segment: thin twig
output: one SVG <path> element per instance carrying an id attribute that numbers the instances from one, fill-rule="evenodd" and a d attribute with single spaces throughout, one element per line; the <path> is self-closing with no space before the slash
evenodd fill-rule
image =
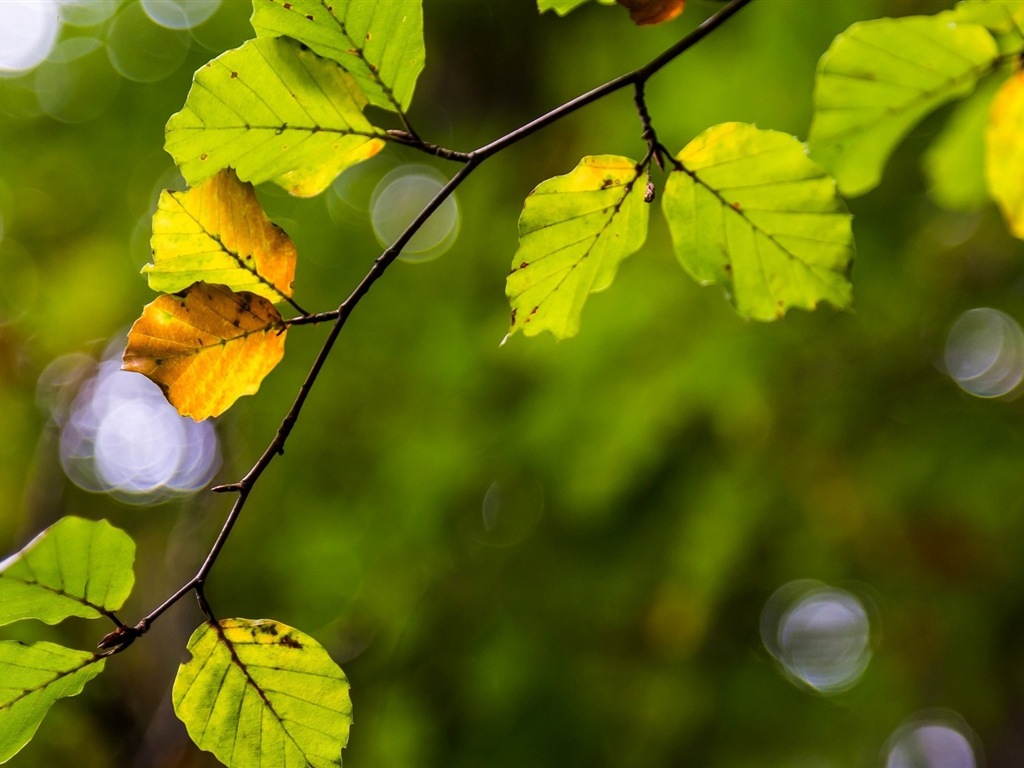
<path id="1" fill-rule="evenodd" d="M 647 163 L 665 149 L 657 141 L 643 102 L 643 86 L 654 74 L 723 24 L 752 0 L 730 0 L 729 4 L 708 18 L 690 33 L 647 64 L 591 90 L 499 138 L 468 153 L 458 152 L 424 142 L 411 131 L 390 131 L 390 135 L 394 141 L 464 164 L 426 205 L 392 245 L 383 251 L 357 286 L 335 311 L 313 314 L 302 313 L 300 317 L 284 321 L 285 326 L 334 322 L 291 406 L 264 452 L 242 479 L 235 483 L 214 487 L 213 492 L 232 492 L 238 494 L 218 535 L 198 572 L 134 627 L 124 632 L 127 642 L 115 650 L 120 650 L 137 637 L 148 631 L 154 621 L 169 608 L 190 592 L 195 590 L 202 612 L 213 621 L 213 615 L 205 598 L 204 585 L 257 481 L 277 456 L 283 454 L 285 444 L 319 375 L 352 311 L 435 211 L 485 160 L 588 105 L 621 89 L 632 86 L 637 89 L 645 140 L 649 145 Z"/>

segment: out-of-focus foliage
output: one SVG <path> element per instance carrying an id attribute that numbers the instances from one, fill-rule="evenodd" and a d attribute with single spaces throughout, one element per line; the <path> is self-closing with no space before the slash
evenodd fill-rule
<path id="1" fill-rule="evenodd" d="M 875 766 L 902 723 L 925 709 L 955 710 L 972 729 L 989 766 L 1021 763 L 1019 698 L 1024 687 L 1024 569 L 1018 553 L 1024 518 L 1018 483 L 1024 438 L 1020 400 L 973 398 L 947 376 L 947 334 L 965 310 L 987 307 L 1024 320 L 1022 250 L 993 206 L 961 214 L 934 207 L 919 171 L 921 151 L 942 128 L 943 109 L 923 121 L 893 154 L 880 187 L 851 203 L 858 251 L 853 273 L 855 312 L 796 313 L 771 326 L 743 322 L 718 294 L 680 279 L 666 226 L 653 223 L 646 247 L 623 263 L 614 289 L 588 299 L 583 334 L 565 341 L 514 338 L 498 349 L 509 318 L 501 287 L 516 245 L 516 220 L 528 191 L 590 153 L 638 156 L 645 150 L 630 99 L 624 94 L 593 106 L 488 162 L 460 190 L 461 231 L 445 257 L 426 264 L 397 264 L 354 313 L 283 455 L 263 477 L 206 588 L 222 615 L 273 616 L 316 637 L 349 675 L 356 716 L 344 762 L 350 767 L 777 765 Z M 29 75 L 0 81 L 0 430 L 1 548 L 12 553 L 63 514 L 109 518 L 139 542 L 137 588 L 121 613 L 130 622 L 145 614 L 194 573 L 227 512 L 225 498 L 208 494 L 143 510 L 80 491 L 61 472 L 59 436 L 79 371 L 65 355 L 100 355 L 112 337 L 119 344 L 150 293 L 137 271 L 149 261 L 149 225 L 161 189 L 185 187 L 161 148 L 166 118 L 183 106 L 195 69 L 250 36 L 248 3 L 223 2 L 209 20 L 186 33 L 155 26 L 135 3 L 94 24 L 65 25 L 55 58 Z M 691 0 L 679 21 L 637 28 L 622 11 L 586 3 L 564 19 L 526 4 L 428 2 L 424 9 L 428 56 L 410 116 L 423 137 L 468 150 L 651 58 L 721 4 Z M 920 0 L 836 0 L 818 4 L 756 2 L 650 82 L 647 96 L 660 139 L 677 148 L 718 122 L 739 121 L 807 137 L 816 60 L 851 23 L 881 16 L 936 13 L 950 4 Z M 200 612 L 183 600 L 72 703 L 56 706 L 12 766 L 210 766 L 168 707 L 174 673 Z M 303 254 L 296 301 L 312 310 L 333 309 L 381 252 L 366 213 L 377 180 L 399 165 L 425 159 L 404 150 L 388 149 L 339 177 L 322 199 L 296 200 L 265 184 L 256 193 Z M 870 660 L 860 677 L 831 700 L 792 684 L 761 641 L 761 615 L 776 589 L 807 578 L 859 595 L 871 623 Z M 227 453 L 220 481 L 236 481 L 274 434 L 324 333 L 306 328 L 289 339 L 289 360 L 217 424 Z M 69 625 L 59 642 L 86 649 L 100 639 L 94 623 Z M 4 636 L 34 642 L 59 630 L 21 623 Z M 133 34 L 161 45 L 122 45 Z"/>

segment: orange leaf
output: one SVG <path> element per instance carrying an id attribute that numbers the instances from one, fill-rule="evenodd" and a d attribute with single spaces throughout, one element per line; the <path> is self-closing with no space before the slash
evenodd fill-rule
<path id="1" fill-rule="evenodd" d="M 676 18 L 683 11 L 685 0 L 617 0 L 618 3 L 629 10 L 631 19 L 638 25 L 649 25 L 658 24 Z"/>
<path id="2" fill-rule="evenodd" d="M 248 292 L 235 293 L 225 286 L 197 282 L 179 294 L 164 295 L 147 305 L 129 332 L 122 369 L 141 373 L 156 383 L 179 413 L 197 421 L 223 413 L 238 397 L 255 393 L 264 378 L 283 357 L 285 334 L 280 315 L 268 300 Z"/>
<path id="3" fill-rule="evenodd" d="M 277 303 L 291 296 L 297 255 L 295 246 L 287 234 L 267 218 L 250 183 L 240 181 L 232 169 L 224 169 L 188 191 L 162 191 L 153 221 L 152 251 L 154 263 L 143 267 L 153 290 L 168 293 L 180 291 L 198 281 L 227 285 L 233 290 L 249 290 Z"/>

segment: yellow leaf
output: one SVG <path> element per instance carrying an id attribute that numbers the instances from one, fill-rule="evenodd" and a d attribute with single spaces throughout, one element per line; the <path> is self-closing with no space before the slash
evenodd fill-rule
<path id="1" fill-rule="evenodd" d="M 283 357 L 285 334 L 280 315 L 268 300 L 248 292 L 235 293 L 225 286 L 197 282 L 179 294 L 163 295 L 146 307 L 129 332 L 122 369 L 141 373 L 155 382 L 178 412 L 197 421 L 223 413 L 238 397 L 255 393 L 264 378 Z"/>
<path id="2" fill-rule="evenodd" d="M 1024 143 L 1020 142 L 1024 130 L 1024 71 L 1014 75 L 1002 85 L 992 103 L 986 135 L 986 175 L 990 193 L 1002 210 L 1014 235 L 1018 237 L 1024 237 Z"/>
<path id="3" fill-rule="evenodd" d="M 680 15 L 684 8 L 685 0 L 617 0 L 618 3 L 628 9 L 632 20 L 638 25 L 654 25 L 673 19 Z"/>
<path id="4" fill-rule="evenodd" d="M 224 169 L 188 191 L 162 191 L 153 221 L 152 247 L 154 263 L 142 268 L 149 276 L 149 285 L 155 291 L 169 293 L 180 291 L 198 281 L 227 285 L 234 291 L 249 290 L 276 303 L 291 297 L 297 255 L 295 247 L 288 235 L 266 217 L 250 183 L 240 181 L 232 169 Z"/>

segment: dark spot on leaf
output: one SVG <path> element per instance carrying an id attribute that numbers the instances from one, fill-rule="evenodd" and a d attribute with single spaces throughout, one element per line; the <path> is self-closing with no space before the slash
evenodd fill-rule
<path id="1" fill-rule="evenodd" d="M 368 31 L 366 35 L 366 39 L 368 42 L 371 38 L 371 33 L 369 32 Z"/>
<path id="2" fill-rule="evenodd" d="M 523 269 L 529 266 L 528 262 L 524 261 L 519 266 L 520 269 Z"/>
<path id="3" fill-rule="evenodd" d="M 307 20 L 313 21 L 314 19 L 313 15 L 306 15 Z"/>
<path id="4" fill-rule="evenodd" d="M 200 160 L 205 160 L 208 158 L 208 154 L 204 152 L 200 156 Z"/>
<path id="5" fill-rule="evenodd" d="M 511 317 L 510 326 L 514 326 L 516 322 L 517 309 L 513 308 L 511 312 Z"/>
<path id="6" fill-rule="evenodd" d="M 240 327 L 240 321 L 237 319 L 235 319 L 232 323 L 232 325 L 236 328 Z"/>
<path id="7" fill-rule="evenodd" d="M 250 312 L 251 310 L 251 305 L 247 302 L 243 301 L 240 305 L 240 310 L 243 312 Z"/>
<path id="8" fill-rule="evenodd" d="M 300 649 L 303 647 L 302 644 L 293 637 L 289 635 L 285 635 L 279 639 L 279 644 L 286 647 L 296 649 Z"/>
<path id="9" fill-rule="evenodd" d="M 160 358 L 156 358 L 155 357 L 154 362 L 156 366 L 161 366 L 164 362 L 164 360 Z"/>
<path id="10" fill-rule="evenodd" d="M 735 201 L 731 203 L 731 207 L 735 210 L 740 211 L 741 209 L 741 204 L 737 201 Z"/>
<path id="11" fill-rule="evenodd" d="M 276 636 L 278 633 L 277 626 L 274 624 L 262 624 L 259 628 L 262 633 L 271 635 Z"/>
<path id="12" fill-rule="evenodd" d="M 286 9 L 291 9 L 292 5 L 290 4 L 292 3 L 286 2 L 282 6 Z"/>
<path id="13" fill-rule="evenodd" d="M 232 80 L 233 79 L 235 79 L 239 76 L 238 75 L 237 71 L 232 71 L 230 76 Z"/>
<path id="14" fill-rule="evenodd" d="M 724 271 L 728 273 L 732 273 L 732 268 L 731 264 L 727 263 L 723 266 Z"/>
<path id="15" fill-rule="evenodd" d="M 536 313 L 540 307 L 536 306 L 531 310 L 530 314 L 532 315 Z"/>
<path id="16" fill-rule="evenodd" d="M 603 180 L 600 189 L 607 189 L 615 184 L 615 182 L 613 178 L 608 177 Z"/>
<path id="17" fill-rule="evenodd" d="M 349 48 L 346 52 L 352 55 L 359 56 L 362 52 L 358 49 L 354 48 Z"/>

